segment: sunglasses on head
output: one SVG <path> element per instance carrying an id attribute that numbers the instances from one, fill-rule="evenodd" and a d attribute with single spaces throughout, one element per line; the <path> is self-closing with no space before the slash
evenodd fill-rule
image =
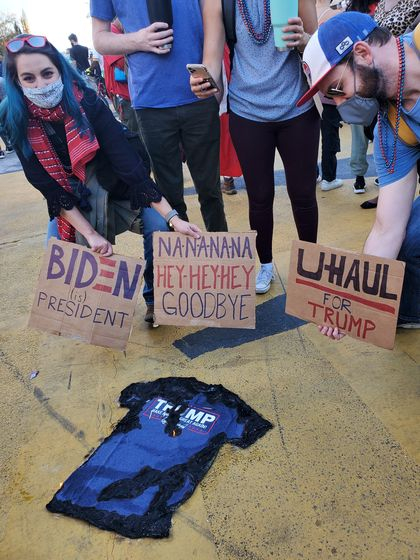
<path id="1" fill-rule="evenodd" d="M 16 53 L 20 51 L 26 43 L 34 48 L 39 48 L 44 47 L 47 41 L 46 37 L 42 36 L 30 35 L 32 36 L 11 39 L 6 45 L 7 50 L 12 53 Z"/>

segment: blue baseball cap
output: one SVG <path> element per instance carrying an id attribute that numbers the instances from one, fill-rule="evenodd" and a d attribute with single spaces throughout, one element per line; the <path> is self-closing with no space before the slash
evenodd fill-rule
<path id="1" fill-rule="evenodd" d="M 331 18 L 321 25 L 309 41 L 303 53 L 303 68 L 311 88 L 296 102 L 298 107 L 313 97 L 318 91 L 319 82 L 352 50 L 355 43 L 364 40 L 378 26 L 371 16 L 357 12 L 345 12 Z"/>

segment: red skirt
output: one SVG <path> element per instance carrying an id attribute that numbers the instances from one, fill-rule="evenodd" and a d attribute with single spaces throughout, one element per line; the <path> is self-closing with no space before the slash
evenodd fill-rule
<path id="1" fill-rule="evenodd" d="M 233 145 L 229 131 L 229 117 L 228 113 L 224 113 L 220 118 L 221 135 L 220 140 L 220 174 L 225 177 L 238 177 L 242 176 L 242 171 L 235 149 Z"/>

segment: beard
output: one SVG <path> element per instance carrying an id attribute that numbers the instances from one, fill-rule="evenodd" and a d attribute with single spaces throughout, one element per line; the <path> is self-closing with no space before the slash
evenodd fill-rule
<path id="1" fill-rule="evenodd" d="M 354 70 L 359 74 L 359 86 L 356 92 L 359 96 L 367 98 L 376 98 L 381 106 L 387 102 L 387 97 L 385 87 L 385 82 L 383 72 L 374 67 L 356 64 Z"/>

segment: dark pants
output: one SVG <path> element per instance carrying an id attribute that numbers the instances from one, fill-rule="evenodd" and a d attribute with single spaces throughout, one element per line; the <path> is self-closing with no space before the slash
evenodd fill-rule
<path id="1" fill-rule="evenodd" d="M 318 211 L 316 197 L 316 168 L 319 138 L 319 114 L 314 106 L 312 109 L 297 117 L 279 122 L 261 122 L 251 121 L 230 112 L 230 132 L 242 168 L 249 201 L 249 218 L 251 228 L 257 231 L 256 245 L 260 263 L 268 263 L 272 261 L 273 213 L 274 191 L 274 161 L 276 147 L 281 157 L 285 168 L 287 189 L 291 204 L 299 239 L 316 243 L 318 222 Z"/>
<path id="2" fill-rule="evenodd" d="M 406 235 L 399 254 L 397 258 L 405 262 L 406 264 L 404 279 L 399 312 L 399 318 L 405 321 L 420 323 L 420 196 L 414 202 L 410 218 L 406 230 Z"/>
<path id="3" fill-rule="evenodd" d="M 336 155 L 340 150 L 340 143 L 339 132 L 341 117 L 335 105 L 323 104 L 323 112 L 321 122 L 322 154 L 321 166 L 323 179 L 329 182 L 336 179 L 337 161 Z"/>
<path id="4" fill-rule="evenodd" d="M 136 111 L 141 134 L 151 159 L 153 171 L 158 187 L 170 203 L 178 212 L 183 219 L 187 219 L 187 209 L 184 199 L 184 190 L 180 144 L 184 150 L 187 162 L 198 196 L 202 215 L 207 231 L 228 231 L 220 186 L 219 154 L 220 142 L 220 125 L 218 113 L 218 105 L 214 97 L 207 100 L 171 108 L 155 109 L 140 109 Z"/>

